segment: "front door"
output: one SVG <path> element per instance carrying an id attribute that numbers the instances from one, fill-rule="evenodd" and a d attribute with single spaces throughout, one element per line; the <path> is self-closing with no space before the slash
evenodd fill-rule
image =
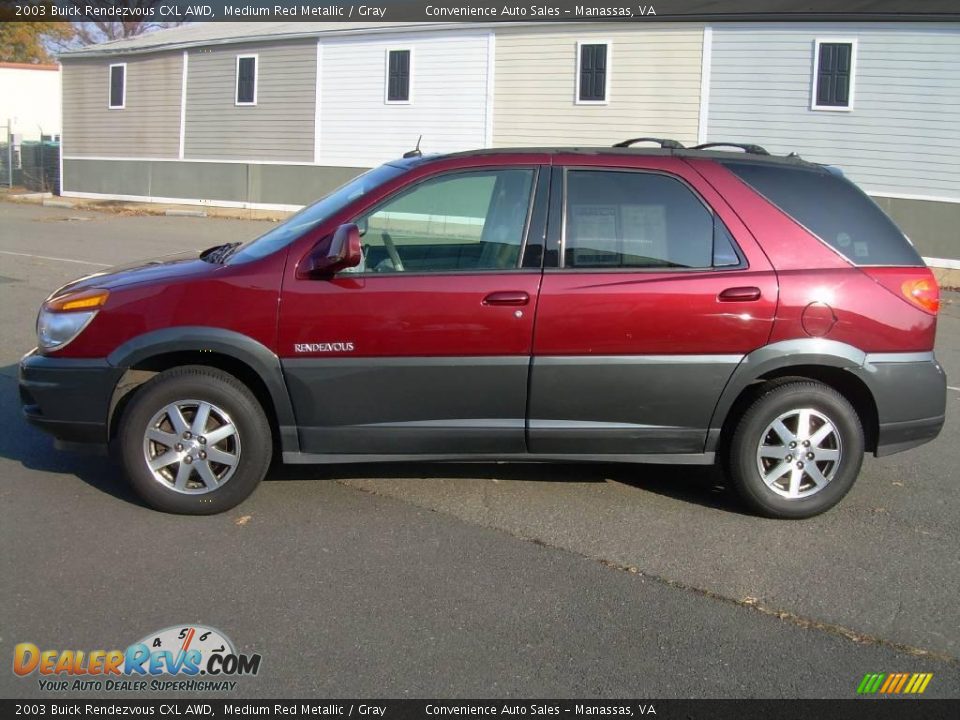
<path id="1" fill-rule="evenodd" d="M 724 385 L 745 354 L 765 344 L 770 334 L 777 297 L 776 275 L 746 229 L 712 189 L 681 160 L 656 158 L 635 161 L 636 168 L 570 167 L 565 170 L 562 232 L 555 269 L 546 269 L 540 295 L 531 377 L 529 435 L 531 453 L 652 454 L 701 454 L 713 411 Z"/>
<path id="2" fill-rule="evenodd" d="M 431 177 L 401 191 L 353 220 L 361 227 L 364 257 L 362 264 L 329 280 L 287 278 L 283 291 L 279 343 L 304 453 L 396 455 L 525 452 L 525 409 L 534 315 L 541 276 L 541 268 L 524 269 L 522 259 L 539 172 L 537 167 L 509 167 L 450 172 Z"/>

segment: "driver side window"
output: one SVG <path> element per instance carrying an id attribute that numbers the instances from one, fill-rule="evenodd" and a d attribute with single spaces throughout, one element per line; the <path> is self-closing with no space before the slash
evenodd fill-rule
<path id="1" fill-rule="evenodd" d="M 378 207 L 355 220 L 361 231 L 364 260 L 353 272 L 383 273 L 412 272 L 438 272 L 511 269 L 518 268 L 536 170 L 529 168 L 483 170 L 453 173 L 424 181 L 413 188 L 389 199 Z"/>

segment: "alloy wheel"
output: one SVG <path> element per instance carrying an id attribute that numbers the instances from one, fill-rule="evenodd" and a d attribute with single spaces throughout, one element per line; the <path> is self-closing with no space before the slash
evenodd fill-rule
<path id="1" fill-rule="evenodd" d="M 232 477 L 238 466 L 241 450 L 239 430 L 226 412 L 212 403 L 200 400 L 188 399 L 168 404 L 155 414 L 147 425 L 143 439 L 143 457 L 154 479 L 168 489 L 187 494 L 202 494 L 217 490 Z"/>
<path id="2" fill-rule="evenodd" d="M 768 425 L 762 435 L 756 452 L 757 466 L 762 480 L 769 489 L 781 496 L 793 500 L 808 497 L 822 491 L 835 476 L 840 465 L 842 454 L 841 438 L 836 426 L 827 416 L 810 408 L 801 408 L 783 413 Z"/>

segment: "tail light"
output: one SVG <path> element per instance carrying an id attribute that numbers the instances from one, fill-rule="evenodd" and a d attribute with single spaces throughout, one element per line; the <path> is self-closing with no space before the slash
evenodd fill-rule
<path id="1" fill-rule="evenodd" d="M 934 315 L 938 313 L 940 305 L 939 287 L 933 273 L 927 267 L 911 267 L 883 268 L 860 268 L 870 277 L 888 290 L 924 311 Z"/>

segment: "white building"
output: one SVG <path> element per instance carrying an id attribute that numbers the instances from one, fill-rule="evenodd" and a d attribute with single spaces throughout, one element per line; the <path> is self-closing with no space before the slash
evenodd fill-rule
<path id="1" fill-rule="evenodd" d="M 61 70 L 58 64 L 31 64 L 0 62 L 0 137 L 8 131 L 20 137 L 21 141 L 58 140 L 61 132 Z"/>

